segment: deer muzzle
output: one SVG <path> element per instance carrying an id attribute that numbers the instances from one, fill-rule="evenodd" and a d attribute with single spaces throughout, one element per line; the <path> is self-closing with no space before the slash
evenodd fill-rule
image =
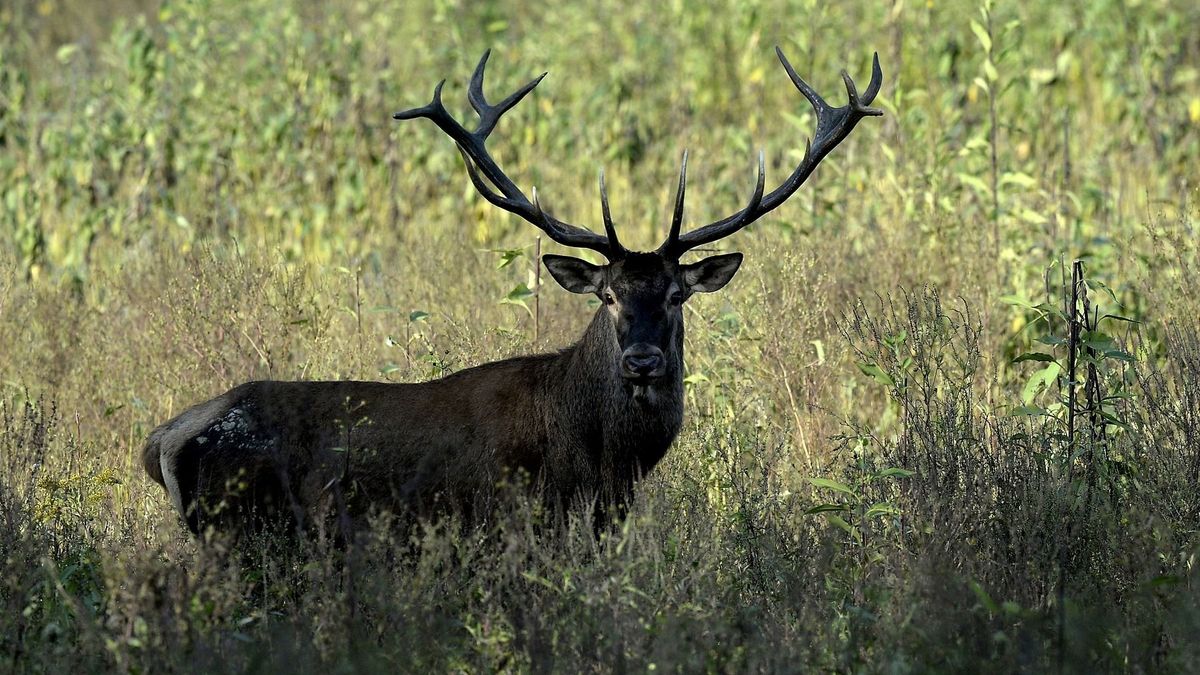
<path id="1" fill-rule="evenodd" d="M 622 376 L 627 379 L 643 381 L 656 379 L 663 376 L 666 370 L 666 361 L 661 348 L 642 343 L 633 345 L 624 351 L 622 357 Z"/>

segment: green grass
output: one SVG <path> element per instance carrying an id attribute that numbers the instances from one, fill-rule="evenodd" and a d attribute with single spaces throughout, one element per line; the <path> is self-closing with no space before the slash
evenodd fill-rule
<path id="1" fill-rule="evenodd" d="M 1195 167 L 1200 151 L 1200 8 L 1183 1 L 976 4 L 962 0 L 894 4 L 791 2 L 529 4 L 525 2 L 124 2 L 107 15 L 79 0 L 48 0 L 0 6 L 0 669 L 21 671 L 512 670 L 1156 672 L 1194 669 L 1200 624 L 1192 569 L 1200 536 L 1200 337 Z M 884 119 L 867 118 L 790 203 L 718 247 L 748 254 L 731 287 L 687 305 L 688 420 L 672 451 L 643 485 L 631 517 L 597 543 L 587 527 L 550 536 L 528 509 L 498 516 L 479 532 L 444 523 L 408 530 L 380 521 L 362 546 L 345 551 L 317 540 L 247 558 L 189 538 L 138 459 L 147 432 L 184 408 L 246 380 L 346 378 L 418 381 L 501 357 L 563 347 L 582 332 L 593 307 L 551 285 L 542 290 L 537 334 L 531 311 L 503 299 L 532 279 L 535 230 L 475 195 L 451 143 L 427 122 L 392 122 L 391 112 L 425 103 L 441 78 L 450 110 L 467 120 L 465 83 L 481 52 L 493 47 L 487 90 L 498 96 L 546 70 L 551 74 L 497 129 L 490 146 L 513 178 L 565 221 L 600 224 L 597 172 L 602 166 L 623 242 L 650 249 L 666 234 L 679 154 L 690 148 L 688 222 L 700 225 L 738 210 L 751 191 L 757 148 L 766 148 L 769 184 L 799 161 L 813 117 L 773 57 L 775 43 L 829 101 L 841 102 L 841 67 L 865 86 L 873 50 L 881 54 Z M 1084 259 L 1089 301 L 1107 318 L 1071 348 L 1061 310 L 1073 259 Z M 1066 379 L 1069 351 L 1081 359 L 1075 384 Z M 1070 423 L 1064 403 L 1073 390 L 1080 414 Z M 503 249 L 522 253 L 501 268 Z"/>

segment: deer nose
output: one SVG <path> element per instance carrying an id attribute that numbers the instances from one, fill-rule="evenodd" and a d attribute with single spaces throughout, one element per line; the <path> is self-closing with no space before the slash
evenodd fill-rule
<path id="1" fill-rule="evenodd" d="M 659 348 L 647 345 L 637 345 L 626 350 L 623 355 L 622 363 L 627 376 L 634 377 L 656 376 L 660 375 L 665 362 L 662 352 Z"/>

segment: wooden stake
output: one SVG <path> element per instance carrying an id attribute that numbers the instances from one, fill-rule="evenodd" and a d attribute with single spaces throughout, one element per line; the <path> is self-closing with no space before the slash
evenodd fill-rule
<path id="1" fill-rule="evenodd" d="M 541 238 L 540 235 L 535 238 L 534 275 L 534 340 L 535 344 L 540 343 L 540 301 L 541 279 Z"/>

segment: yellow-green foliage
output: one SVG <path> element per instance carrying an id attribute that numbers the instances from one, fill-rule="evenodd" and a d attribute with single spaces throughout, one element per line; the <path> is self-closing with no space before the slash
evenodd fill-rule
<path id="1" fill-rule="evenodd" d="M 105 3 L 47 0 L 0 5 L 0 522 L 0 611 L 0 662 L 18 669 L 271 668 L 318 658 L 351 667 L 452 670 L 629 669 L 953 669 L 992 657 L 1000 671 L 1052 667 L 1060 655 L 1083 670 L 1179 667 L 1193 657 L 1200 620 L 1189 585 L 1200 510 L 1195 496 L 1198 408 L 1196 182 L 1200 143 L 1200 5 L 1186 0 L 1012 3 L 968 0 L 868 3 L 791 0 L 629 2 L 209 0 Z M 599 225 L 598 170 L 603 167 L 623 242 L 650 249 L 665 235 L 679 155 L 690 148 L 688 224 L 705 224 L 737 210 L 751 193 L 756 150 L 767 150 L 768 183 L 781 181 L 801 157 L 813 116 L 772 55 L 776 43 L 830 103 L 842 103 L 841 68 L 865 87 L 873 50 L 883 63 L 882 118 L 867 118 L 790 203 L 717 247 L 749 255 L 730 288 L 687 305 L 687 426 L 628 521 L 597 545 L 588 532 L 547 544 L 528 523 L 497 523 L 492 540 L 433 525 L 400 542 L 384 524 L 361 552 L 307 551 L 295 565 L 228 558 L 188 539 L 139 459 L 146 433 L 181 410 L 245 380 L 353 378 L 416 382 L 504 356 L 563 347 L 581 332 L 594 305 L 549 285 L 533 298 L 535 229 L 477 196 L 451 143 L 428 122 L 392 122 L 391 112 L 426 103 L 439 79 L 452 113 L 471 120 L 464 86 L 480 54 L 492 47 L 487 90 L 496 98 L 546 70 L 551 75 L 501 123 L 489 145 L 510 175 L 564 221 Z M 1052 314 L 1072 259 L 1085 258 L 1092 303 L 1139 323 L 1116 322 L 1102 365 L 1109 417 L 1083 451 L 1064 441 L 1066 381 L 1020 354 L 1064 355 Z"/>

